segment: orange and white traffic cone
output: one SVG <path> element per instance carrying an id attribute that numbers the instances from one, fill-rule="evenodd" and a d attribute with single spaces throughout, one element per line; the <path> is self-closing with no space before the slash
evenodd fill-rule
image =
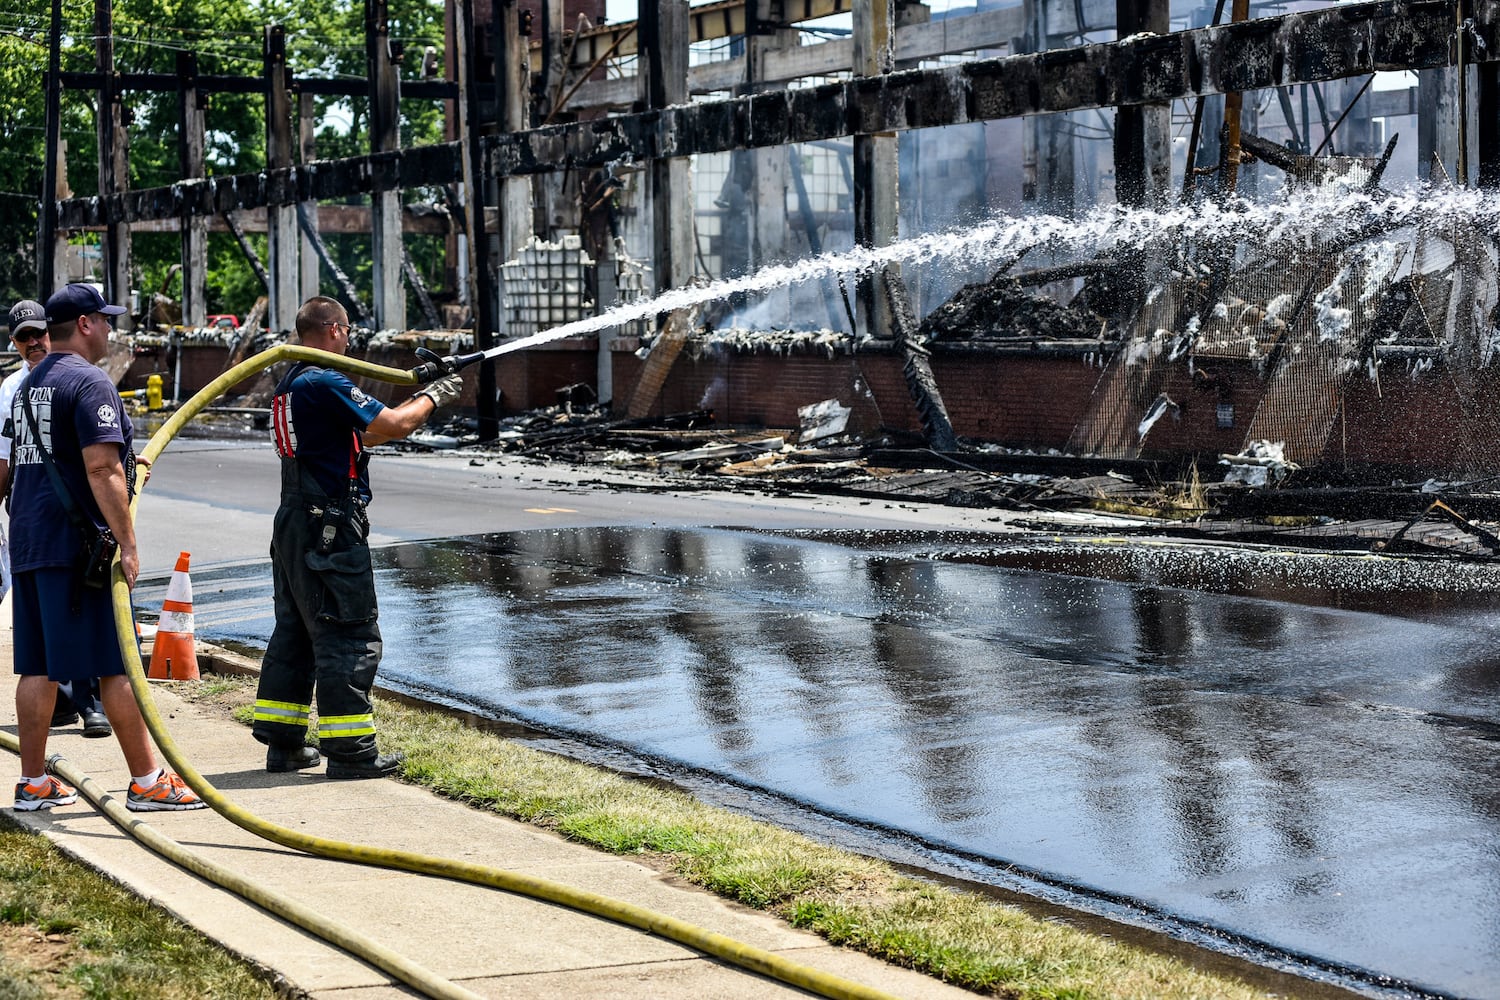
<path id="1" fill-rule="evenodd" d="M 150 679 L 195 680 L 200 679 L 194 644 L 194 623 L 191 586 L 189 571 L 190 553 L 181 552 L 168 585 L 161 615 L 158 621 L 148 675 Z"/>

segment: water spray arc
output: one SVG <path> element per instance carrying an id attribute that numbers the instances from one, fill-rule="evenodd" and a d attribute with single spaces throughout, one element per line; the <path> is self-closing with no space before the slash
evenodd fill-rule
<path id="1" fill-rule="evenodd" d="M 132 689 L 150 733 L 167 761 L 214 811 L 247 832 L 276 844 L 316 856 L 436 876 L 507 891 L 564 906 L 650 932 L 746 970 L 837 1000 L 894 1000 L 889 994 L 785 959 L 781 956 L 643 907 L 535 877 L 479 864 L 309 835 L 265 820 L 236 804 L 195 769 L 174 741 L 152 697 L 138 649 L 129 588 L 116 560 L 112 582 L 116 632 Z M 141 452 L 153 463 L 182 429 L 208 405 L 233 386 L 275 364 L 286 361 L 307 361 L 393 384 L 413 385 L 423 381 L 417 372 L 399 370 L 304 347 L 284 345 L 269 350 L 230 369 L 198 392 L 170 417 Z M 429 996 L 473 999 L 476 995 L 388 952 L 381 954 L 364 950 L 360 934 L 322 915 L 303 913 L 309 930 L 371 962 Z M 218 883 L 277 913 L 276 903 L 244 892 L 243 879 L 229 878 Z M 133 817 L 118 817 L 106 809 L 106 814 L 138 839 L 153 839 L 141 834 L 145 825 Z M 86 776 L 69 770 L 68 780 L 87 788 Z M 213 877 L 186 857 L 179 862 L 205 877 Z M 18 750 L 13 744 L 0 734 L 0 746 Z M 134 518 L 139 495 L 130 508 Z"/>
<path id="2" fill-rule="evenodd" d="M 758 293 L 794 284 L 857 276 L 894 265 L 930 265 L 995 273 L 1025 257 L 1056 263 L 1116 258 L 1122 263 L 1141 258 L 1145 248 L 1194 242 L 1207 246 L 1294 244 L 1336 232 L 1350 233 L 1351 243 L 1416 224 L 1461 226 L 1500 240 L 1500 196 L 1476 190 L 1365 191 L 1338 186 L 1295 194 L 1277 204 L 1258 204 L 1240 199 L 1182 205 L 1159 211 L 1116 205 L 1102 206 L 1079 218 L 1040 214 L 1016 217 L 998 213 L 967 228 L 917 235 L 880 247 L 856 247 L 789 263 L 771 265 L 746 275 L 668 290 L 649 300 L 618 305 L 599 314 L 504 342 L 487 350 L 444 356 L 418 348 L 421 363 L 409 372 L 414 381 L 425 383 L 485 361 L 571 337 L 583 335 L 737 295 Z"/>

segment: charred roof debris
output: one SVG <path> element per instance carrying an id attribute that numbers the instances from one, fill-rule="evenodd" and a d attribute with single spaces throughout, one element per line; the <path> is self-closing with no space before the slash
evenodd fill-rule
<path id="1" fill-rule="evenodd" d="M 539 458 L 654 470 L 673 489 L 707 486 L 804 493 L 831 492 L 890 503 L 922 501 L 1028 513 L 1086 509 L 1109 512 L 1111 531 L 1132 521 L 1142 530 L 1298 545 L 1490 559 L 1500 555 L 1500 477 L 1407 480 L 1386 474 L 1377 454 L 1351 458 L 1345 401 L 1356 392 L 1376 396 L 1408 387 L 1414 377 L 1440 370 L 1453 408 L 1440 416 L 1457 466 L 1483 467 L 1498 457 L 1485 398 L 1495 351 L 1496 249 L 1486 236 L 1384 210 L 1372 199 L 1370 211 L 1352 210 L 1344 224 L 1315 234 L 1250 225 L 1233 236 L 1206 239 L 1167 231 L 1132 255 L 1030 263 L 1022 254 L 985 281 L 965 286 L 911 327 L 911 349 L 933 360 L 988 354 L 1065 359 L 1095 371 L 1095 387 L 1073 423 L 1066 448 L 1034 449 L 960 439 L 934 448 L 931 434 L 849 428 L 850 399 L 829 399 L 800 408 L 801 427 L 735 429 L 717 425 L 710 410 L 616 420 L 607 409 L 569 399 L 504 421 L 498 449 Z M 856 357 L 869 346 L 840 331 L 718 329 L 666 325 L 682 356 L 709 360 L 719 353 Z M 1293 184 L 1335 184 L 1373 193 L 1389 148 L 1381 158 L 1323 157 L 1317 166 L 1247 134 L 1244 148 L 1286 169 Z M 1218 427 L 1240 446 L 1221 450 L 1182 446 L 1183 424 L 1191 419 Z M 651 357 L 650 337 L 638 353 Z"/>

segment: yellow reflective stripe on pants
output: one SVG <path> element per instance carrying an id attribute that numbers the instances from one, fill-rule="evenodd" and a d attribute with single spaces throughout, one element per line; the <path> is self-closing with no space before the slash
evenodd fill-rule
<path id="1" fill-rule="evenodd" d="M 374 735 L 375 729 L 373 714 L 366 713 L 358 715 L 320 717 L 318 721 L 318 735 L 320 739 L 344 737 L 353 737 Z"/>
<path id="2" fill-rule="evenodd" d="M 311 706 L 275 701 L 257 699 L 254 708 L 253 719 L 257 721 L 299 726 L 306 726 L 310 718 Z"/>

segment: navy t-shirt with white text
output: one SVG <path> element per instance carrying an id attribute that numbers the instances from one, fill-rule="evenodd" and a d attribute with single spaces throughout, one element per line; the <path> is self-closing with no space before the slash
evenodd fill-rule
<path id="1" fill-rule="evenodd" d="M 10 505 L 12 572 L 22 572 L 42 568 L 72 566 L 82 546 L 82 534 L 69 518 L 38 453 L 32 429 L 23 410 L 23 399 L 29 399 L 38 430 L 76 507 L 101 528 L 106 526 L 88 481 L 82 448 L 105 442 L 118 445 L 122 466 L 132 449 L 133 429 L 115 386 L 107 374 L 75 353 L 52 353 L 37 364 L 16 395 L 10 417 L 15 434 Z"/>

